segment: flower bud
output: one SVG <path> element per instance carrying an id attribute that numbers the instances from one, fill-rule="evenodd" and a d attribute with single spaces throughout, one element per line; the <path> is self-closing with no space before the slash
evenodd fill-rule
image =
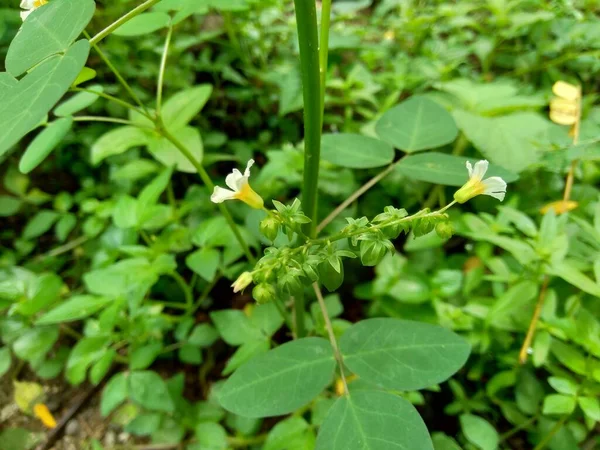
<path id="1" fill-rule="evenodd" d="M 231 286 L 233 289 L 234 293 L 237 293 L 241 291 L 251 284 L 253 280 L 252 274 L 249 272 L 243 272 L 235 281 Z"/>
<path id="2" fill-rule="evenodd" d="M 452 237 L 454 233 L 454 229 L 451 223 L 449 222 L 441 222 L 436 225 L 435 230 L 438 236 L 442 239 L 448 239 Z"/>
<path id="3" fill-rule="evenodd" d="M 278 220 L 274 216 L 269 215 L 269 216 L 262 220 L 259 227 L 260 231 L 265 237 L 271 241 L 275 240 L 278 234 L 280 225 Z"/>
<path id="4" fill-rule="evenodd" d="M 254 298 L 258 304 L 263 304 L 268 303 L 274 300 L 276 295 L 276 291 L 274 287 L 270 284 L 266 283 L 261 283 L 254 287 L 252 293 Z"/>

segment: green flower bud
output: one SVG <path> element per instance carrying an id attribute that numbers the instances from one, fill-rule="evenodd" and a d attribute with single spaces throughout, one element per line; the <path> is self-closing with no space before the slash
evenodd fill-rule
<path id="1" fill-rule="evenodd" d="M 270 215 L 262 220 L 259 227 L 260 231 L 265 237 L 271 241 L 275 240 L 278 234 L 280 225 L 278 220 Z"/>
<path id="2" fill-rule="evenodd" d="M 236 280 L 231 286 L 233 289 L 234 293 L 240 292 L 241 291 L 251 284 L 253 280 L 252 274 L 249 272 L 243 272 Z"/>
<path id="3" fill-rule="evenodd" d="M 436 225 L 435 230 L 438 236 L 442 239 L 448 239 L 452 237 L 454 233 L 454 229 L 451 223 L 449 222 L 441 222 Z"/>
<path id="4" fill-rule="evenodd" d="M 268 303 L 272 301 L 276 298 L 276 291 L 274 287 L 270 284 L 262 283 L 255 286 L 252 293 L 254 298 L 258 304 L 263 304 Z"/>

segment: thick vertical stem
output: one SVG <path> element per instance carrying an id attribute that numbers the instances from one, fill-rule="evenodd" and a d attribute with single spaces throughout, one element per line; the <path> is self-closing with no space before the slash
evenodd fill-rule
<path id="1" fill-rule="evenodd" d="M 297 24 L 300 54 L 304 107 L 304 139 L 305 143 L 304 158 L 304 177 L 302 199 L 302 204 L 305 214 L 311 219 L 311 223 L 306 225 L 305 233 L 309 236 L 314 237 L 316 233 L 317 217 L 318 183 L 320 155 L 321 125 L 321 100 L 320 95 L 321 89 L 318 41 L 318 36 L 316 14 L 316 5 L 314 0 L 294 0 Z"/>
<path id="2" fill-rule="evenodd" d="M 320 91 L 321 101 L 321 130 L 323 125 L 324 106 L 328 61 L 329 34 L 331 10 L 331 0 L 322 0 L 321 5 L 321 13 L 320 34 L 319 51 L 320 73 L 320 79 L 321 87 Z"/>

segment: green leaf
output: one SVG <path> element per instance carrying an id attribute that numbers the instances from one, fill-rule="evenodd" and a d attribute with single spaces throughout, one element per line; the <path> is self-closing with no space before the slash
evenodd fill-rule
<path id="1" fill-rule="evenodd" d="M 42 210 L 32 217 L 25 227 L 23 231 L 23 239 L 32 239 L 38 237 L 43 234 L 47 232 L 53 225 L 59 217 L 58 213 L 54 211 Z"/>
<path id="2" fill-rule="evenodd" d="M 202 363 L 203 359 L 201 350 L 197 347 L 186 343 L 183 347 L 179 348 L 178 352 L 178 356 L 181 361 L 187 364 L 193 364 L 197 365 Z"/>
<path id="3" fill-rule="evenodd" d="M 210 316 L 218 332 L 226 343 L 233 346 L 238 346 L 252 340 L 256 340 L 262 338 L 260 331 L 254 327 L 249 318 L 241 310 L 221 310 L 211 312 Z"/>
<path id="4" fill-rule="evenodd" d="M 79 92 L 64 102 L 57 106 L 54 110 L 54 114 L 59 117 L 71 116 L 76 113 L 92 105 L 99 97 L 99 95 L 89 92 Z M 101 94 L 104 90 L 102 86 L 98 85 L 93 85 L 85 88 L 87 89 L 85 90 L 97 92 Z"/>
<path id="5" fill-rule="evenodd" d="M 58 240 L 62 242 L 66 240 L 68 236 L 77 224 L 77 218 L 73 213 L 69 213 L 64 215 L 60 218 L 56 224 L 55 231 Z"/>
<path id="6" fill-rule="evenodd" d="M 375 130 L 378 136 L 395 147 L 409 153 L 443 146 L 454 141 L 459 133 L 453 118 L 445 109 L 435 102 L 423 96 L 414 96 L 399 104 L 385 113 L 376 123 Z"/>
<path id="7" fill-rule="evenodd" d="M 187 339 L 187 343 L 200 347 L 210 347 L 217 340 L 219 336 L 215 328 L 210 325 L 210 324 L 198 324 L 192 331 L 190 335 Z"/>
<path id="8" fill-rule="evenodd" d="M 469 161 L 474 164 L 478 160 L 474 158 L 468 158 L 435 152 L 428 152 L 420 154 L 411 155 L 402 159 L 397 165 L 395 170 L 407 177 L 417 180 L 437 184 L 449 186 L 461 186 L 467 182 L 468 178 L 468 173 L 466 167 L 466 162 Z M 491 164 L 485 177 L 492 176 L 499 176 L 509 183 L 516 181 L 519 177 L 515 174 L 497 165 Z"/>
<path id="9" fill-rule="evenodd" d="M 323 338 L 303 338 L 282 345 L 264 354 L 254 358 L 238 369 L 225 383 L 219 392 L 219 401 L 224 408 L 239 415 L 255 418 L 288 414 L 305 405 L 317 396 L 332 380 L 335 368 L 335 363 L 330 344 Z"/>
<path id="10" fill-rule="evenodd" d="M 20 75 L 45 59 L 55 54 L 67 52 L 70 46 L 86 27 L 92 18 L 95 10 L 95 2 L 91 0 L 56 0 L 32 12 L 12 41 L 8 50 L 5 63 L 7 71 L 16 77 Z M 69 85 L 74 81 L 81 70 L 81 66 L 74 75 Z"/>
<path id="11" fill-rule="evenodd" d="M 160 423 L 162 419 L 162 414 L 158 413 L 141 413 L 131 422 L 125 427 L 125 431 L 129 433 L 133 434 L 137 436 L 146 436 L 151 434 L 160 427 Z"/>
<path id="12" fill-rule="evenodd" d="M 113 33 L 115 35 L 125 37 L 132 37 L 145 35 L 166 27 L 168 26 L 171 19 L 169 15 L 163 12 L 146 12 L 134 17 L 116 29 Z"/>
<path id="13" fill-rule="evenodd" d="M 198 424 L 194 429 L 197 440 L 202 450 L 225 450 L 229 448 L 227 440 L 227 431 L 218 423 L 207 422 Z"/>
<path id="14" fill-rule="evenodd" d="M 129 126 L 123 126 L 111 130 L 101 136 L 93 145 L 91 151 L 91 160 L 92 164 L 96 165 L 104 159 L 110 156 L 118 155 L 123 153 L 131 148 L 141 146 L 147 144 L 149 138 L 146 133 L 137 127 Z"/>
<path id="15" fill-rule="evenodd" d="M 467 440 L 481 450 L 495 450 L 498 448 L 499 438 L 497 431 L 489 422 L 482 418 L 471 414 L 462 414 L 460 417 L 460 422 L 462 430 Z"/>
<path id="16" fill-rule="evenodd" d="M 90 371 L 90 380 L 93 385 L 97 385 L 104 377 L 110 369 L 117 354 L 115 349 L 111 348 L 106 350 L 104 354 L 92 367 Z"/>
<path id="17" fill-rule="evenodd" d="M 222 373 L 223 376 L 229 375 L 245 363 L 258 355 L 266 353 L 270 348 L 270 342 L 266 339 L 262 339 L 258 340 L 250 341 L 241 345 L 231 357 L 228 361 Z"/>
<path id="18" fill-rule="evenodd" d="M 21 200 L 12 196 L 0 195 L 0 217 L 9 217 L 16 214 L 19 210 L 22 204 Z"/>
<path id="19" fill-rule="evenodd" d="M 34 433 L 22 428 L 7 428 L 7 429 L 0 431 L 0 441 L 3 445 L 3 450 L 32 450 L 44 437 L 44 433 Z"/>
<path id="20" fill-rule="evenodd" d="M 129 393 L 131 400 L 141 406 L 150 410 L 161 411 L 169 413 L 174 412 L 174 404 L 168 391 L 167 386 L 163 379 L 157 373 L 150 371 L 140 371 L 136 372 L 132 372 L 129 377 Z"/>
<path id="21" fill-rule="evenodd" d="M 10 368 L 12 362 L 10 350 L 8 347 L 0 347 L 0 377 L 7 373 Z"/>
<path id="22" fill-rule="evenodd" d="M 16 356 L 26 361 L 31 361 L 40 359 L 48 353 L 58 339 L 59 335 L 59 331 L 57 327 L 38 327 L 28 331 L 16 340 L 13 344 L 13 350 Z"/>
<path id="23" fill-rule="evenodd" d="M 36 137 L 28 146 L 19 163 L 19 170 L 23 173 L 29 173 L 39 165 L 58 145 L 71 129 L 73 121 L 71 118 L 63 118 L 51 123 L 40 133 Z"/>
<path id="24" fill-rule="evenodd" d="M 329 411 L 320 429 L 316 445 L 316 450 L 388 450 L 392 449 L 433 450 L 433 446 L 426 426 L 415 408 L 406 399 L 390 393 L 377 391 L 358 391 L 349 396 L 340 397 Z"/>
<path id="25" fill-rule="evenodd" d="M 449 330 L 429 324 L 388 318 L 377 318 L 360 321 L 348 329 L 340 339 L 340 349 L 344 357 L 344 362 L 349 369 L 364 380 L 390 389 L 403 390 L 415 390 L 428 387 L 446 380 L 464 365 L 470 353 L 470 344 Z"/>
<path id="26" fill-rule="evenodd" d="M 549 127 L 549 122 L 536 113 L 524 112 L 498 117 L 488 118 L 475 115 L 461 110 L 454 111 L 454 117 L 459 127 L 478 150 L 490 161 L 516 173 L 520 173 L 538 160 L 539 156 L 535 141 L 537 135 L 541 135 Z"/>
<path id="27" fill-rule="evenodd" d="M 181 152 L 181 151 L 165 138 L 154 138 L 149 140 L 148 145 L 148 150 L 156 160 L 168 167 L 174 167 L 179 171 L 189 173 L 196 173 L 195 167 Z M 202 162 L 204 151 L 201 136 L 197 129 L 187 126 L 173 132 L 174 136 L 188 149 L 198 163 Z"/>
<path id="28" fill-rule="evenodd" d="M 215 276 L 220 263 L 220 253 L 215 249 L 209 247 L 205 247 L 190 254 L 186 258 L 186 266 L 199 275 L 204 279 L 209 282 L 213 280 Z"/>
<path id="29" fill-rule="evenodd" d="M 15 311 L 26 316 L 31 316 L 37 313 L 41 310 L 49 306 L 57 300 L 63 287 L 63 281 L 59 276 L 53 273 L 46 273 L 39 276 L 28 286 L 27 299 L 16 305 Z"/>
<path id="30" fill-rule="evenodd" d="M 129 374 L 125 372 L 120 372 L 113 376 L 106 385 L 102 393 L 101 399 L 100 410 L 103 417 L 105 417 L 109 414 L 120 404 L 128 398 L 128 380 Z"/>
<path id="31" fill-rule="evenodd" d="M 548 380 L 549 384 L 558 392 L 562 394 L 573 396 L 577 394 L 578 388 L 577 384 L 570 380 L 565 378 L 557 377 L 549 377 Z"/>
<path id="32" fill-rule="evenodd" d="M 162 343 L 156 342 L 145 345 L 134 350 L 131 354 L 129 358 L 129 365 L 132 370 L 138 370 L 145 369 L 151 365 L 162 351 L 163 347 Z"/>
<path id="33" fill-rule="evenodd" d="M 94 337 L 85 337 L 77 342 L 70 355 L 66 367 L 66 378 L 70 383 L 75 385 L 79 384 L 85 380 L 88 367 L 102 358 L 106 351 L 106 347 L 109 340 L 105 337 L 96 336 Z"/>
<path id="34" fill-rule="evenodd" d="M 460 446 L 456 442 L 455 440 L 448 436 L 440 432 L 432 433 L 432 439 L 433 445 L 435 450 L 462 450 Z"/>
<path id="35" fill-rule="evenodd" d="M 208 84 L 203 84 L 198 86 L 178 92 L 167 100 L 163 105 L 162 114 L 163 121 L 165 126 L 169 131 L 173 132 L 185 127 L 189 122 L 197 116 L 212 94 L 212 86 Z"/>
<path id="36" fill-rule="evenodd" d="M 551 351 L 560 362 L 574 372 L 581 375 L 587 375 L 586 362 L 586 358 L 582 352 L 570 345 L 564 343 L 556 339 L 553 339 L 551 347 Z"/>
<path id="37" fill-rule="evenodd" d="M 321 156 L 323 160 L 330 162 L 341 167 L 364 169 L 378 167 L 386 165 L 392 162 L 394 158 L 394 149 L 387 143 L 371 137 L 357 134 L 345 133 L 340 133 L 336 134 L 326 134 L 322 136 L 321 147 Z"/>
<path id="38" fill-rule="evenodd" d="M 276 424 L 270 432 L 264 445 L 263 450 L 287 450 L 292 448 L 293 442 L 302 437 L 309 426 L 307 422 L 303 418 L 292 416 Z"/>
<path id="39" fill-rule="evenodd" d="M 42 316 L 37 322 L 38 325 L 43 324 L 50 324 L 75 321 L 89 316 L 106 306 L 114 300 L 106 297 L 100 297 L 89 295 L 78 295 L 72 297 L 68 300 Z"/>
<path id="40" fill-rule="evenodd" d="M 577 400 L 579 405 L 583 411 L 586 416 L 592 420 L 597 422 L 600 421 L 600 403 L 597 397 L 579 397 Z"/>
<path id="41" fill-rule="evenodd" d="M 557 276 L 576 287 L 596 297 L 600 298 L 600 284 L 594 281 L 581 272 L 568 260 L 561 260 L 563 261 L 554 262 L 549 270 L 549 274 Z"/>
<path id="42" fill-rule="evenodd" d="M 72 45 L 64 55 L 58 55 L 50 57 L 31 71 L 4 95 L 0 104 L 0 128 L 4 131 L 0 137 L 0 155 L 4 154 L 10 147 L 16 143 L 26 134 L 43 121 L 46 115 L 67 90 L 85 63 L 89 52 L 89 43 L 85 40 L 81 40 Z"/>
<path id="43" fill-rule="evenodd" d="M 543 405 L 543 414 L 547 415 L 554 414 L 560 415 L 571 414 L 575 410 L 576 404 L 576 399 L 574 396 L 570 396 L 559 394 L 552 394 L 545 397 Z"/>

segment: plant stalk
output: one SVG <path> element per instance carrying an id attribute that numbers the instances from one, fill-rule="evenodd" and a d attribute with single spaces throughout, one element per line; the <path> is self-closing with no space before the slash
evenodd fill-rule
<path id="1" fill-rule="evenodd" d="M 304 108 L 304 176 L 302 198 L 302 204 L 304 212 L 312 221 L 305 226 L 305 234 L 313 238 L 316 234 L 319 166 L 320 160 L 321 120 L 322 113 L 321 106 L 321 87 L 319 53 L 317 20 L 316 15 L 316 5 L 314 0 L 294 0 L 299 42 Z"/>
<path id="2" fill-rule="evenodd" d="M 324 111 L 326 83 L 328 63 L 329 35 L 331 12 L 331 0 L 321 0 L 321 16 L 320 31 L 319 52 L 320 74 L 320 81 L 321 87 L 320 91 L 321 101 L 321 129 L 322 131 Z"/>
<path id="3" fill-rule="evenodd" d="M 528 351 L 531 346 L 543 307 L 550 278 L 546 275 L 544 278 L 537 302 L 526 336 L 519 353 L 519 364 L 525 364 L 528 358 Z"/>
<path id="4" fill-rule="evenodd" d="M 164 77 L 166 69 L 166 65 L 168 57 L 169 49 L 171 41 L 173 29 L 172 25 L 170 25 L 168 31 L 161 60 L 159 71 L 157 84 L 156 103 L 156 116 L 160 118 L 162 106 L 163 91 L 164 83 Z"/>

